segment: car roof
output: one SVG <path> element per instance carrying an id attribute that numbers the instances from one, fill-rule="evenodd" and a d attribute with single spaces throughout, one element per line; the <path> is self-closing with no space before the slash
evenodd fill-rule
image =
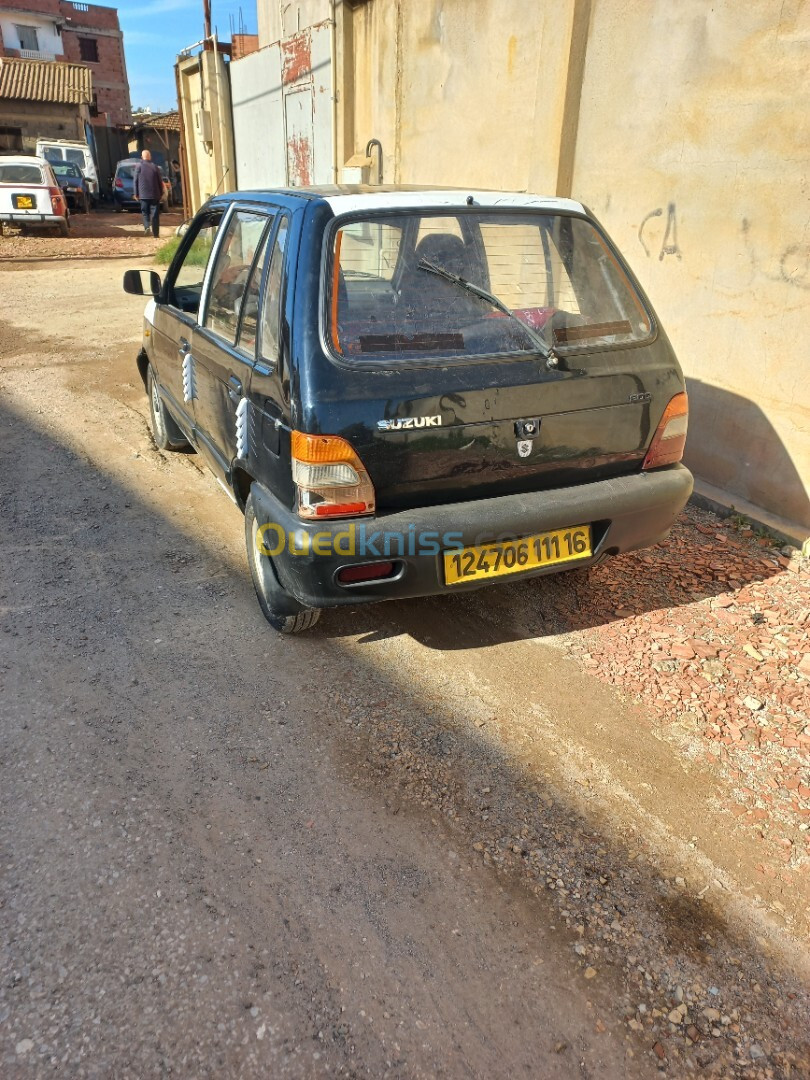
<path id="1" fill-rule="evenodd" d="M 12 156 L 0 155 L 0 164 L 24 164 L 35 165 L 39 167 L 51 164 L 43 158 L 36 156 Z"/>
<path id="2" fill-rule="evenodd" d="M 474 188 L 444 188 L 428 186 L 413 186 L 325 185 L 321 186 L 282 188 L 270 188 L 232 192 L 215 198 L 216 202 L 230 202 L 240 198 L 263 201 L 263 197 L 281 196 L 326 202 L 336 215 L 366 210 L 387 209 L 410 209 L 446 207 L 508 208 L 585 213 L 584 205 L 574 200 L 523 192 L 493 191 Z"/>

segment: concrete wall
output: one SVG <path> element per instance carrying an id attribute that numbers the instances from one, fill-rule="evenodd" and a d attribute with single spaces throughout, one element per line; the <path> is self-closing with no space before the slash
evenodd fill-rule
<path id="1" fill-rule="evenodd" d="M 810 300 L 810 5 L 802 0 L 757 0 L 753 3 L 693 0 L 605 0 L 593 4 L 584 70 L 572 189 L 602 219 L 646 288 L 675 347 L 690 384 L 690 428 L 686 460 L 700 476 L 716 486 L 810 529 L 810 347 L 807 335 Z"/>
<path id="2" fill-rule="evenodd" d="M 48 102 L 24 101 L 16 99 L 0 99 L 0 125 L 20 130 L 22 146 L 18 152 L 32 155 L 36 154 L 36 142 L 39 137 L 58 139 L 84 140 L 84 119 L 86 107 Z"/>
<path id="3" fill-rule="evenodd" d="M 194 214 L 212 194 L 236 190 L 236 176 L 231 109 L 230 80 L 224 57 L 212 48 L 201 51 L 198 55 L 179 59 L 177 66 L 179 93 L 178 101 L 183 131 L 183 145 L 187 168 L 186 175 L 188 208 Z"/>
<path id="4" fill-rule="evenodd" d="M 417 5 L 394 0 L 373 0 L 358 6 L 341 5 L 338 14 L 343 51 L 340 82 L 343 98 L 340 150 L 344 160 L 363 150 L 371 137 L 383 142 L 383 176 L 389 182 L 428 183 L 550 190 L 556 182 L 565 95 L 566 70 L 574 8 L 573 0 L 543 3 L 536 0 L 421 0 Z"/>

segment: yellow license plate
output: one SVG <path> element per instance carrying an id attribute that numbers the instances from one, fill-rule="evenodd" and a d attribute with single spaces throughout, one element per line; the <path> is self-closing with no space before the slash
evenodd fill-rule
<path id="1" fill-rule="evenodd" d="M 489 579 L 552 565 L 585 559 L 592 555 L 591 525 L 584 525 L 534 535 L 520 539 L 500 542 L 443 553 L 446 585 L 453 585 L 483 579 Z"/>
<path id="2" fill-rule="evenodd" d="M 34 204 L 33 197 L 28 195 L 15 195 L 15 209 L 34 209 Z"/>

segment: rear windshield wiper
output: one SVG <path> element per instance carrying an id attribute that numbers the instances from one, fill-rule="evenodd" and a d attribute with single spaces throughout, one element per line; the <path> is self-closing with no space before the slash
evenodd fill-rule
<path id="1" fill-rule="evenodd" d="M 556 366 L 557 360 L 553 347 L 549 347 L 541 336 L 532 328 L 525 323 L 502 301 L 494 294 L 475 284 L 434 264 L 423 257 L 418 264 L 419 269 L 432 273 L 460 287 L 485 301 L 511 319 L 524 331 L 550 366 Z"/>

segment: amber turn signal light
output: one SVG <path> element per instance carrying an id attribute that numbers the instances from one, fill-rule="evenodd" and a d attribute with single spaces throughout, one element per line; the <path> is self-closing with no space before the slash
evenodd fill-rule
<path id="1" fill-rule="evenodd" d="M 668 404 L 657 428 L 644 460 L 642 468 L 646 470 L 680 462 L 684 452 L 688 421 L 688 398 L 685 391 L 675 395 Z"/>

